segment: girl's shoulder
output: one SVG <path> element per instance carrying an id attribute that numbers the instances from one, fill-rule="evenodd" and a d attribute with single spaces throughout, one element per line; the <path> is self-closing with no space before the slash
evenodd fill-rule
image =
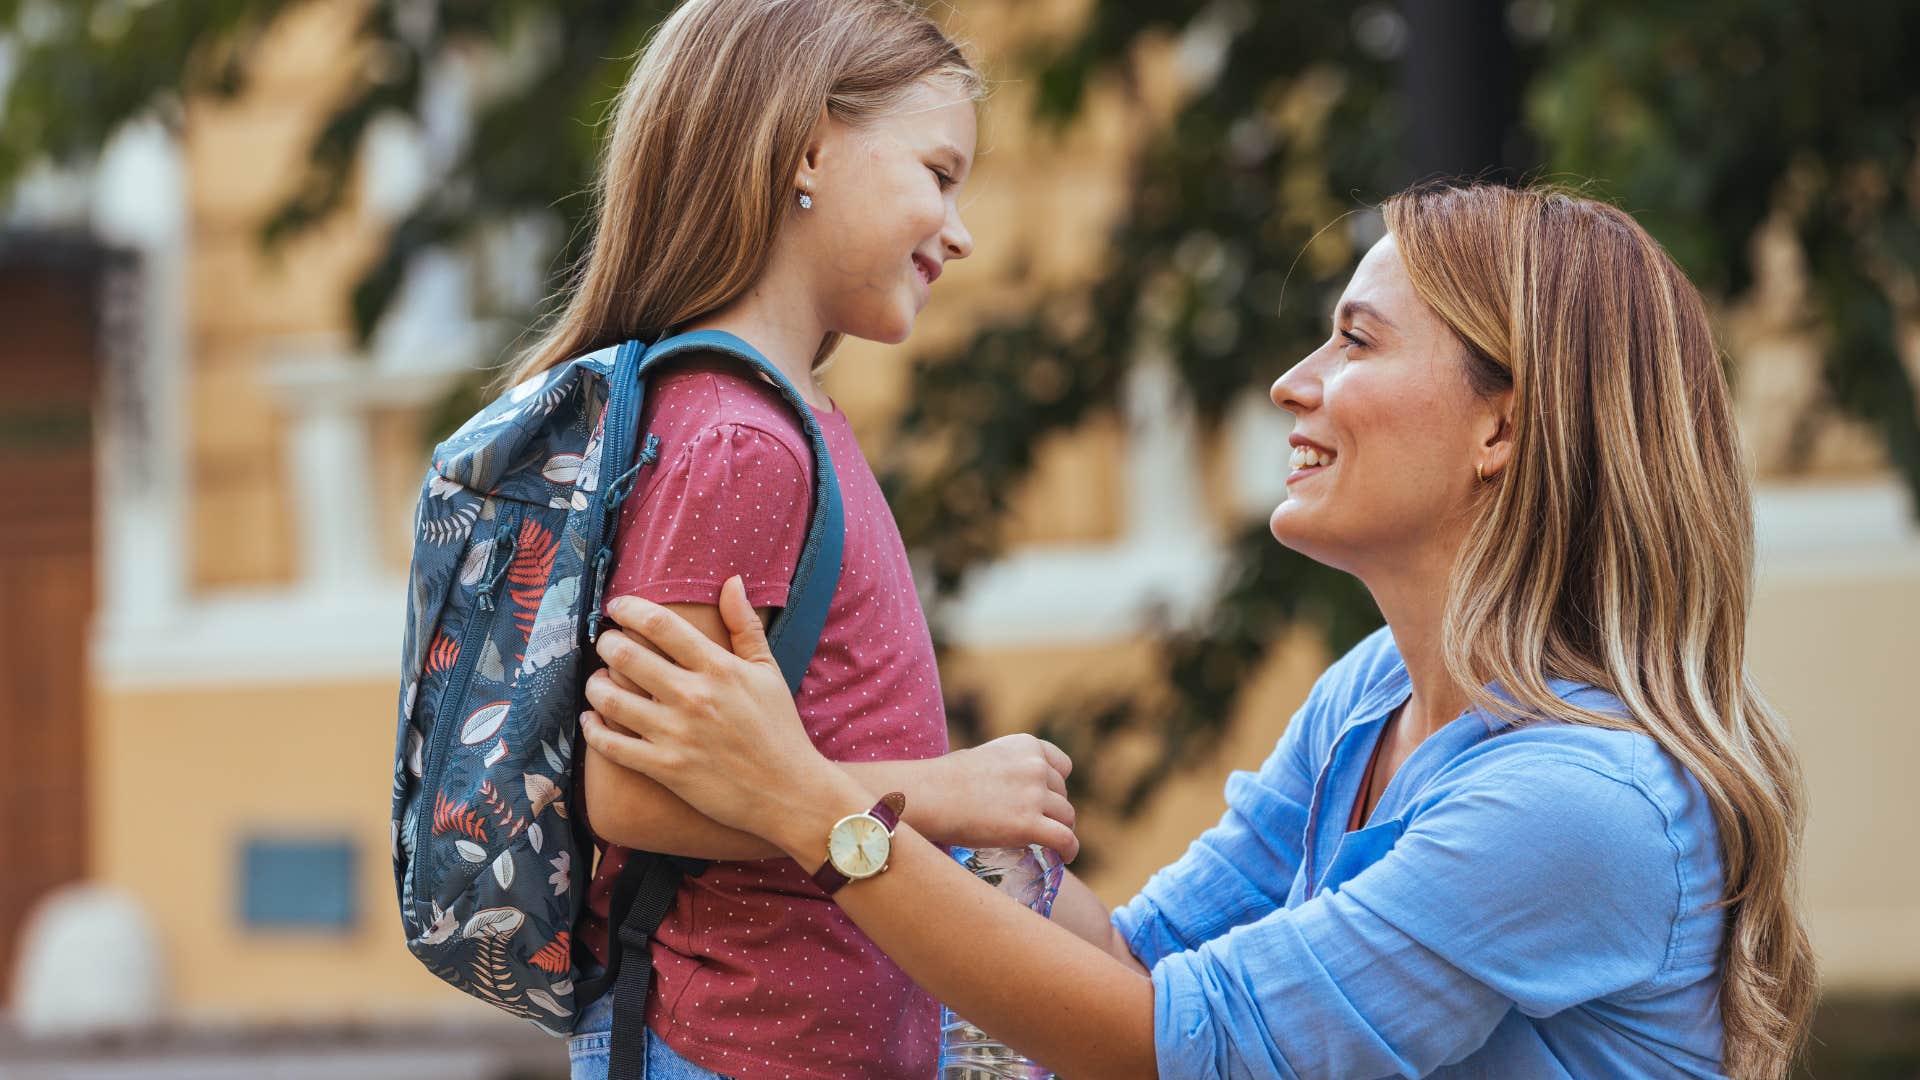
<path id="1" fill-rule="evenodd" d="M 650 377 L 647 384 L 643 415 L 644 429 L 669 443 L 688 443 L 704 432 L 730 427 L 760 433 L 783 443 L 802 460 L 809 460 L 808 441 L 795 410 L 770 383 L 739 361 L 724 357 L 696 355 Z"/>

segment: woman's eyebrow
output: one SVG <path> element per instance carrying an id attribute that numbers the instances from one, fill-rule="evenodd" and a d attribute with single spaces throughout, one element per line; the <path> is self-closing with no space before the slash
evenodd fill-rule
<path id="1" fill-rule="evenodd" d="M 1357 316 L 1363 316 L 1377 323 L 1383 328 L 1389 330 L 1395 329 L 1394 323 L 1372 305 L 1363 301 L 1347 301 L 1341 304 L 1336 314 L 1336 318 L 1342 321 L 1350 321 Z"/>

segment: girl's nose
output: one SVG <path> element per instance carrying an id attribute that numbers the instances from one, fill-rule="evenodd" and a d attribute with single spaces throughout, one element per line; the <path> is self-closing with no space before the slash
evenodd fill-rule
<path id="1" fill-rule="evenodd" d="M 964 259 L 973 252 L 973 238 L 956 213 L 942 237 L 948 259 Z"/>

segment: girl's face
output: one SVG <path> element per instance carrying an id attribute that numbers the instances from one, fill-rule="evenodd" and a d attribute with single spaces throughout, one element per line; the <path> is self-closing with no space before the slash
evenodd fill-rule
<path id="1" fill-rule="evenodd" d="M 958 193 L 972 166 L 976 136 L 975 106 L 970 97 L 943 80 L 926 80 L 915 86 L 890 114 L 855 128 L 830 119 L 824 121 L 797 178 L 800 191 L 810 194 L 812 208 L 800 210 L 797 196 L 790 227 L 811 271 L 815 301 L 829 330 L 890 344 L 905 340 L 946 262 L 970 255 L 973 240 L 961 221 Z"/>
<path id="2" fill-rule="evenodd" d="M 1272 384 L 1271 400 L 1295 416 L 1287 499 L 1273 513 L 1269 523 L 1275 539 L 1315 560 L 1363 577 L 1371 567 L 1427 565 L 1417 558 L 1438 544 L 1456 547 L 1476 483 L 1476 464 L 1492 479 L 1505 465 L 1510 444 L 1504 422 L 1511 392 L 1488 399 L 1475 394 L 1468 383 L 1466 347 L 1415 291 L 1391 235 L 1378 242 L 1360 263 L 1334 314 L 1332 337 Z"/>

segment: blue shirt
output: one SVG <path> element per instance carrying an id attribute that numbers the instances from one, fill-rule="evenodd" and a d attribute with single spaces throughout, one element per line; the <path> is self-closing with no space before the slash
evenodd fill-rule
<path id="1" fill-rule="evenodd" d="M 1708 801 L 1696 781 L 1645 735 L 1550 721 L 1511 725 L 1472 710 L 1427 737 L 1394 775 L 1364 829 L 1344 830 L 1383 722 L 1410 694 L 1410 678 L 1389 633 L 1383 628 L 1323 674 L 1260 771 L 1230 777 L 1225 816 L 1112 917 L 1134 953 L 1152 970 L 1159 1075 L 1173 1078 L 1582 1077 L 1719 1077 L 1723 1039 L 1717 1000 L 1723 919 L 1718 835 Z M 1556 681 L 1561 700 L 1623 715 L 1618 699 L 1591 687 Z"/>

